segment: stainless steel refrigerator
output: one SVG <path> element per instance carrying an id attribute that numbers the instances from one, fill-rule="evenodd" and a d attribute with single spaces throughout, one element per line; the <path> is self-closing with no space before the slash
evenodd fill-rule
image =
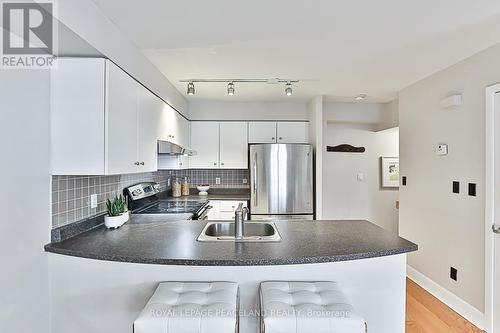
<path id="1" fill-rule="evenodd" d="M 314 210 L 313 201 L 313 155 L 312 146 L 307 144 L 251 144 L 249 151 L 249 160 L 251 195 L 250 211 L 252 220 L 295 219 L 313 219 Z"/>

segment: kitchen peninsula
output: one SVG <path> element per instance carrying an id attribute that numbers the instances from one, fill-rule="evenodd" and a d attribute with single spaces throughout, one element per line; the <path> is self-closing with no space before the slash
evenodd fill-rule
<path id="1" fill-rule="evenodd" d="M 366 221 L 275 221 L 276 226 L 281 236 L 281 242 L 211 242 L 203 243 L 196 240 L 207 221 L 183 221 L 163 223 L 151 223 L 146 215 L 133 215 L 132 221 L 117 230 L 108 230 L 100 226 L 63 241 L 46 245 L 45 250 L 53 253 L 48 257 L 51 268 L 51 299 L 54 309 L 54 332 L 119 332 L 130 331 L 132 323 L 158 284 L 163 281 L 234 281 L 239 284 L 241 309 L 249 314 L 258 309 L 258 286 L 261 281 L 277 280 L 316 281 L 326 280 L 338 282 L 354 306 L 366 319 L 370 326 L 370 332 L 404 332 L 405 308 L 406 253 L 417 250 L 417 246 Z M 240 333 L 257 332 L 257 318 L 252 315 L 242 315 Z"/>

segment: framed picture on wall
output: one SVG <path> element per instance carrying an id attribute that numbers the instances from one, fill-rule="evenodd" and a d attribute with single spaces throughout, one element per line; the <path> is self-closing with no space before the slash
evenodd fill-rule
<path id="1" fill-rule="evenodd" d="M 381 165 L 382 183 L 382 187 L 399 187 L 399 177 L 400 179 L 399 170 L 399 157 L 381 157 Z"/>

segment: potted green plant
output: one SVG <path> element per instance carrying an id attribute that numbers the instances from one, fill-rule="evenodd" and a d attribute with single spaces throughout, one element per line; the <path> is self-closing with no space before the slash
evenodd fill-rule
<path id="1" fill-rule="evenodd" d="M 107 214 L 105 217 L 105 226 L 108 228 L 117 228 L 121 226 L 126 222 L 127 222 L 129 218 L 129 214 L 127 210 L 125 198 L 121 195 L 120 195 L 111 200 L 109 198 L 106 203 L 107 209 Z"/>

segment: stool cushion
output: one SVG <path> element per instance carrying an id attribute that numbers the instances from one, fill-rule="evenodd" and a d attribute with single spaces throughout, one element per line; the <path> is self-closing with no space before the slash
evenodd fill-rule
<path id="1" fill-rule="evenodd" d="M 134 323 L 134 333 L 141 333 L 227 333 L 235 333 L 237 320 L 238 284 L 231 282 L 213 282 L 201 283 L 165 282 L 160 284 Z"/>
<path id="2" fill-rule="evenodd" d="M 365 333 L 365 320 L 355 313 L 352 306 L 348 304 L 346 298 L 338 288 L 337 283 L 333 282 L 263 282 L 260 287 L 261 307 L 262 314 L 261 320 L 265 333 L 276 333 L 280 332 L 295 333 Z"/>

